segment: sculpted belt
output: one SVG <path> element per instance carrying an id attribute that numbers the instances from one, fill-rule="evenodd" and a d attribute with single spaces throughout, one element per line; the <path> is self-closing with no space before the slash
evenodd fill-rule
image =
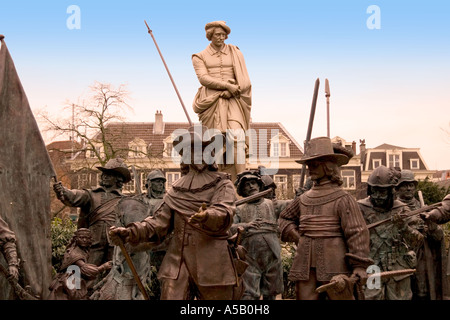
<path id="1" fill-rule="evenodd" d="M 305 236 L 313 238 L 342 237 L 342 233 L 340 224 L 340 220 L 338 217 L 317 215 L 301 215 L 300 218 L 299 231 L 301 236 Z"/>

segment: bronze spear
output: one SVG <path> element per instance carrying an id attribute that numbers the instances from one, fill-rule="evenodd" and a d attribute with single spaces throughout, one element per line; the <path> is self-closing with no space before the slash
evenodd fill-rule
<path id="1" fill-rule="evenodd" d="M 418 209 L 406 212 L 404 218 L 408 218 L 419 214 L 424 212 L 429 211 L 442 205 L 442 201 L 434 204 L 427 206 L 422 207 Z M 385 223 L 390 222 L 392 221 L 392 217 L 391 217 L 384 219 L 367 225 L 368 230 L 369 229 L 370 229 L 378 226 Z"/>
<path id="2" fill-rule="evenodd" d="M 180 95 L 173 79 L 170 72 L 164 59 L 157 43 L 153 35 L 152 31 L 149 27 L 146 21 L 144 20 L 145 23 L 148 29 L 148 32 L 151 36 L 153 40 L 161 58 L 164 65 L 171 81 L 182 106 L 189 123 L 190 127 L 191 126 L 193 125 L 191 120 L 188 114 L 182 99 Z"/>
<path id="3" fill-rule="evenodd" d="M 307 134 L 304 146 L 305 151 L 306 153 L 306 147 L 308 143 L 311 138 L 311 134 L 313 125 L 314 118 L 316 106 L 319 86 L 320 82 L 318 77 L 315 82 L 315 85 L 313 97 L 310 114 L 309 123 L 308 127 Z M 304 183 L 304 179 L 306 170 L 306 166 L 304 163 L 302 166 L 300 181 L 300 187 L 303 187 Z"/>
<path id="4" fill-rule="evenodd" d="M 330 113 L 329 108 L 330 102 L 329 98 L 330 96 L 330 92 L 329 83 L 328 79 L 325 79 L 325 94 L 327 105 L 327 137 L 330 138 Z"/>
<path id="5" fill-rule="evenodd" d="M 119 246 L 132 272 L 134 278 L 141 292 L 146 300 L 150 300 L 148 295 L 144 287 L 136 270 L 129 254 L 126 249 L 122 240 L 119 236 L 118 239 Z"/>

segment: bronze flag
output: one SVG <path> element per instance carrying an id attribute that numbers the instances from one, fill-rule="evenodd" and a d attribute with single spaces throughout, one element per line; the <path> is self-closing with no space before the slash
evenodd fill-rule
<path id="1" fill-rule="evenodd" d="M 19 282 L 23 287 L 30 286 L 33 293 L 44 299 L 48 296 L 48 287 L 52 278 L 51 270 L 50 203 L 50 180 L 55 174 L 44 142 L 11 57 L 2 36 L 0 36 L 1 43 L 0 56 L 0 188 L 0 215 L 9 225 L 16 236 L 16 242 L 18 257 L 21 261 Z M 13 294 L 7 280 L 0 274 L 0 299 L 18 299 Z M 0 254 L 0 263 L 5 264 L 4 257 Z"/>

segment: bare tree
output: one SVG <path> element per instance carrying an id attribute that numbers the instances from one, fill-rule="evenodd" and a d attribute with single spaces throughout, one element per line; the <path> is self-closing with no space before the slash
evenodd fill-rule
<path id="1" fill-rule="evenodd" d="M 66 139 L 71 139 L 73 143 L 74 147 L 70 152 L 78 153 L 82 152 L 89 155 L 90 161 L 86 161 L 87 168 L 96 165 L 105 165 L 107 161 L 124 153 L 125 149 L 117 146 L 117 136 L 122 133 L 114 133 L 108 129 L 108 125 L 115 122 L 123 122 L 125 119 L 122 115 L 133 109 L 127 103 L 129 93 L 124 84 L 115 89 L 111 84 L 96 82 L 90 88 L 90 95 L 84 99 L 82 104 L 67 102 L 65 109 L 70 117 L 55 119 L 44 113 L 39 114 L 46 124 L 44 132 L 51 132 L 54 140 L 62 136 Z M 81 146 L 75 147 L 78 142 Z M 93 157 L 96 161 L 91 161 Z"/>
<path id="2" fill-rule="evenodd" d="M 44 124 L 42 130 L 53 140 L 72 140 L 71 148 L 57 151 L 67 154 L 65 162 L 71 164 L 68 174 L 74 183 L 80 173 L 88 173 L 96 176 L 96 167 L 105 165 L 110 159 L 119 157 L 126 160 L 131 152 L 134 156 L 127 162 L 136 174 L 135 169 L 149 169 L 154 166 L 163 166 L 161 154 L 154 154 L 150 146 L 144 150 L 130 146 L 129 142 L 135 139 L 125 123 L 125 115 L 133 110 L 128 103 L 129 93 L 125 85 L 115 87 L 110 84 L 95 82 L 90 88 L 90 93 L 87 97 L 79 98 L 82 103 L 75 103 L 67 102 L 65 108 L 66 118 L 53 118 L 43 111 L 39 112 L 39 117 Z M 139 177 L 135 175 L 135 190 L 138 191 Z M 88 183 L 92 185 L 96 183 L 96 179 L 92 178 Z M 142 168 L 137 163 L 145 163 Z M 135 160 L 140 158 L 141 162 Z"/>

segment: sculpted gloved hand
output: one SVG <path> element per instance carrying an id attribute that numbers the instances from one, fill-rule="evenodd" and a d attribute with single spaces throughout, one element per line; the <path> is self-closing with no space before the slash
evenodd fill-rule
<path id="1" fill-rule="evenodd" d="M 131 232 L 129 228 L 119 227 L 112 226 L 109 231 L 109 235 L 111 243 L 116 246 L 120 245 L 121 242 L 125 243 L 130 241 Z"/>
<path id="2" fill-rule="evenodd" d="M 198 209 L 200 210 L 189 218 L 189 223 L 201 223 L 207 220 L 208 218 L 208 213 L 205 202 L 202 206 L 202 207 Z"/>
<path id="3" fill-rule="evenodd" d="M 366 284 L 368 277 L 367 273 L 365 269 L 360 267 L 358 267 L 354 269 L 352 273 L 352 276 L 355 276 L 360 279 L 359 280 L 362 285 Z"/>
<path id="4" fill-rule="evenodd" d="M 407 227 L 407 223 L 405 217 L 406 219 L 407 215 L 403 213 L 397 213 L 392 216 L 392 223 L 400 230 L 402 230 L 406 228 Z"/>

